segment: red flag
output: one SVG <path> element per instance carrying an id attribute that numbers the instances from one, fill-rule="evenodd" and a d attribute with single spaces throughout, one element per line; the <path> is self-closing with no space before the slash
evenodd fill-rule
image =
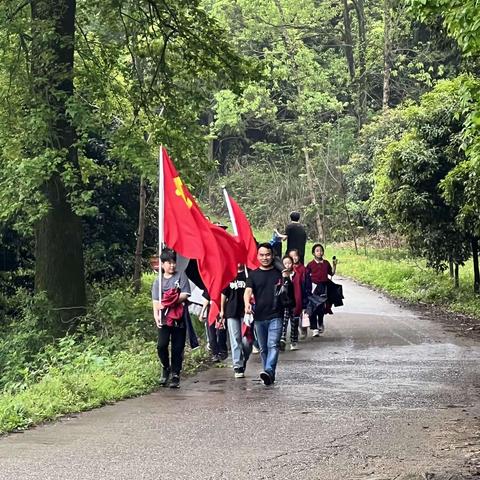
<path id="1" fill-rule="evenodd" d="M 238 269 L 238 264 L 243 264 L 246 259 L 246 254 L 245 250 L 238 240 L 223 229 L 217 225 L 211 224 L 210 226 L 211 232 L 215 239 L 216 245 L 211 247 L 210 253 L 198 261 L 200 273 L 205 284 L 210 286 L 208 290 L 212 301 L 210 308 L 208 320 L 210 325 L 214 322 L 219 312 L 220 306 L 220 294 L 237 275 Z M 213 297 L 212 292 L 219 292 L 218 301 Z"/>
<path id="2" fill-rule="evenodd" d="M 238 263 L 243 263 L 246 259 L 246 251 L 237 239 L 221 228 L 211 223 L 204 215 L 197 203 L 181 180 L 172 162 L 164 149 L 163 153 L 164 187 L 164 211 L 165 243 L 184 257 L 197 259 L 199 271 L 212 302 L 209 318 L 209 324 L 214 322 L 220 307 L 221 292 L 236 276 Z"/>
<path id="3" fill-rule="evenodd" d="M 165 149 L 163 149 L 164 191 L 164 240 L 167 245 L 181 255 L 185 257 L 198 259 L 205 255 L 205 247 L 202 241 L 202 235 L 206 232 L 208 235 L 208 221 L 201 212 L 199 207 L 186 187 L 182 182 L 174 166 Z"/>
<path id="4" fill-rule="evenodd" d="M 228 198 L 230 202 L 232 215 L 232 222 L 235 222 L 238 238 L 245 248 L 247 257 L 245 263 L 249 269 L 257 269 L 260 265 L 257 258 L 257 246 L 251 226 L 245 214 L 238 204 L 233 199 L 229 194 Z"/>

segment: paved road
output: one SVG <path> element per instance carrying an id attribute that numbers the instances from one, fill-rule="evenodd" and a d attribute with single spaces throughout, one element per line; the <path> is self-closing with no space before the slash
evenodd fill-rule
<path id="1" fill-rule="evenodd" d="M 379 294 L 344 280 L 347 304 L 327 318 L 326 334 L 321 339 L 309 339 L 299 351 L 282 354 L 277 374 L 278 384 L 268 389 L 257 381 L 258 357 L 249 366 L 246 380 L 233 380 L 231 368 L 210 369 L 184 381 L 179 391 L 163 390 L 0 439 L 0 479 L 83 479 L 127 480 L 134 479 L 279 479 L 314 480 L 366 479 L 377 480 L 450 479 L 471 478 L 465 462 L 477 463 L 478 438 L 480 349 L 474 341 L 454 336 L 439 324 L 393 304 Z"/>

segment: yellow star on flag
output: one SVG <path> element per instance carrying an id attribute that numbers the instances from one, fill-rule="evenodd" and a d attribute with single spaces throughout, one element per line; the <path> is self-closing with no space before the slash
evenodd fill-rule
<path id="1" fill-rule="evenodd" d="M 185 192 L 183 188 L 183 183 L 180 178 L 178 176 L 173 179 L 176 188 L 175 193 L 178 196 L 182 198 L 189 209 L 191 208 L 193 204 L 191 200 L 185 194 Z"/>

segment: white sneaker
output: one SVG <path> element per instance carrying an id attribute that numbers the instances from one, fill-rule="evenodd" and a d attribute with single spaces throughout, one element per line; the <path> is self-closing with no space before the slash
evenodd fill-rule
<path id="1" fill-rule="evenodd" d="M 234 371 L 234 377 L 237 378 L 245 378 L 244 369 L 242 368 L 235 368 Z"/>
<path id="2" fill-rule="evenodd" d="M 255 354 L 259 354 L 260 352 L 260 351 L 257 347 L 253 346 L 252 349 L 252 353 Z"/>
<path id="3" fill-rule="evenodd" d="M 320 335 L 320 333 L 318 329 L 314 329 L 312 332 L 312 337 L 319 337 Z"/>
<path id="4" fill-rule="evenodd" d="M 292 343 L 290 346 L 290 350 L 293 351 L 298 350 L 299 348 L 297 344 L 298 343 Z"/>

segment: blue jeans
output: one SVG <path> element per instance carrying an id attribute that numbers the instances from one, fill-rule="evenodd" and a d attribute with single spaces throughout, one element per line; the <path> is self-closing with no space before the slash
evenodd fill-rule
<path id="1" fill-rule="evenodd" d="M 247 362 L 252 350 L 252 345 L 248 341 L 246 337 L 242 337 L 242 319 L 236 318 L 227 318 L 227 324 L 230 340 L 233 368 L 245 368 Z"/>
<path id="2" fill-rule="evenodd" d="M 255 320 L 254 324 L 255 330 L 259 345 L 263 366 L 265 371 L 274 377 L 279 354 L 279 347 L 282 330 L 282 318 L 279 317 L 268 320 Z"/>

